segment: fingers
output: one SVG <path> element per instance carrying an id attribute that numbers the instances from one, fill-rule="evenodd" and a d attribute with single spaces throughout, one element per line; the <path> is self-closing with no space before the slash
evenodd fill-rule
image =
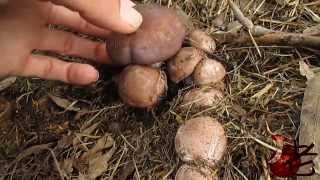
<path id="1" fill-rule="evenodd" d="M 134 8 L 135 4 L 129 0 L 90 0 L 92 1 L 84 0 L 49 0 L 53 3 L 57 5 L 62 5 L 70 9 L 79 13 L 81 17 L 85 19 L 89 22 L 104 29 L 109 29 L 121 33 L 131 33 L 137 30 L 137 28 L 142 24 L 142 18 L 141 14 L 137 12 Z"/>
<path id="2" fill-rule="evenodd" d="M 59 60 L 55 58 L 45 56 L 35 55 L 31 55 L 25 60 L 25 65 L 22 71 L 16 75 L 31 77 L 38 77 L 43 79 L 52 80 L 57 80 L 77 85 L 85 85 L 89 84 L 98 80 L 99 76 L 98 72 L 95 68 L 91 66 L 86 64 L 70 63 Z"/>
<path id="3" fill-rule="evenodd" d="M 39 45 L 37 49 L 44 50 L 53 51 L 63 55 L 68 55 L 77 56 L 94 60 L 95 61 L 101 63 L 108 63 L 108 55 L 107 55 L 105 43 L 99 42 L 95 42 L 87 39 L 81 38 L 77 36 L 67 32 L 61 31 L 49 31 L 48 29 L 48 31 L 44 36 Z"/>
<path id="4" fill-rule="evenodd" d="M 73 29 L 85 34 L 89 34 L 91 35 L 103 37 L 107 36 L 110 32 L 110 31 L 101 28 L 93 25 L 89 23 L 80 16 L 79 13 L 70 10 L 63 6 L 53 6 L 47 22 L 49 24 L 62 25 Z"/>

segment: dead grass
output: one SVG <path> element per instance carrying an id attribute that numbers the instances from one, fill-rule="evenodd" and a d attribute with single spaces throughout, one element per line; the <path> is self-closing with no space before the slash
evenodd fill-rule
<path id="1" fill-rule="evenodd" d="M 183 91 L 189 87 L 184 84 L 174 85 L 170 83 L 168 95 L 152 113 L 127 107 L 122 104 L 116 92 L 115 84 L 111 83 L 110 73 L 105 72 L 99 82 L 89 87 L 77 87 L 55 82 L 51 82 L 34 79 L 19 78 L 15 84 L 0 94 L 16 103 L 16 112 L 8 132 L 0 136 L 0 179 L 5 176 L 9 179 L 59 179 L 61 174 L 58 170 L 54 158 L 60 161 L 67 158 L 78 157 L 85 147 L 90 148 L 97 138 L 107 133 L 111 133 L 117 148 L 108 163 L 108 168 L 100 179 L 174 179 L 175 172 L 181 163 L 174 150 L 174 137 L 179 124 L 192 117 L 203 115 L 211 115 L 223 123 L 228 135 L 228 150 L 222 162 L 218 165 L 217 170 L 222 179 L 258 179 L 268 176 L 268 172 L 263 166 L 269 158 L 271 152 L 266 145 L 260 145 L 259 140 L 273 146 L 270 135 L 267 131 L 267 124 L 273 132 L 288 134 L 296 138 L 299 125 L 300 112 L 306 79 L 299 73 L 299 60 L 303 60 L 311 65 L 318 66 L 318 51 L 307 49 L 299 49 L 288 46 L 259 46 L 260 55 L 255 46 L 236 47 L 225 44 L 218 46 L 218 50 L 213 56 L 218 59 L 227 67 L 228 73 L 225 81 L 226 85 L 226 98 L 223 103 L 218 106 L 203 110 L 193 110 L 181 112 L 176 106 Z M 316 24 L 320 5 L 305 1 L 289 1 L 293 4 L 279 5 L 276 1 L 250 0 L 237 1 L 245 15 L 251 18 L 254 23 L 271 29 L 292 32 L 301 32 L 306 28 Z M 178 6 L 190 16 L 197 27 L 213 33 L 217 30 L 223 30 L 228 23 L 235 20 L 226 0 L 158 0 L 155 2 L 169 6 Z M 48 93 L 64 98 L 81 108 L 81 112 L 67 111 L 53 103 L 48 97 Z M 84 138 L 82 144 L 86 146 L 72 146 L 66 139 L 74 138 L 75 133 L 81 133 L 86 127 L 99 122 L 98 127 Z M 25 155 L 25 150 L 36 145 L 42 145 L 48 143 L 53 143 L 49 148 L 53 151 L 39 150 Z M 214 23 L 214 19 L 218 12 L 222 14 L 224 24 L 218 27 Z M 16 157 L 24 153 L 24 157 L 16 162 Z M 76 170 L 70 173 L 76 177 L 80 174 Z M 61 143 L 70 145 L 61 147 Z M 83 164 L 84 170 L 89 165 Z M 152 2 L 145 0 L 144 3 Z"/>

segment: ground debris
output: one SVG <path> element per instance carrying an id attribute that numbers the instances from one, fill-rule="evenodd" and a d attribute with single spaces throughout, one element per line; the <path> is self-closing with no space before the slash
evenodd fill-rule
<path id="1" fill-rule="evenodd" d="M 33 154 L 37 154 L 44 150 L 48 150 L 52 144 L 53 143 L 50 143 L 46 144 L 36 145 L 29 148 L 20 153 L 16 158 L 16 162 L 20 161 L 24 158 Z"/>
<path id="2" fill-rule="evenodd" d="M 112 157 L 116 149 L 115 143 L 112 137 L 108 133 L 99 139 L 98 139 L 94 146 L 80 156 L 61 160 L 59 163 L 64 176 L 69 178 L 72 174 L 74 168 L 78 170 L 79 174 L 78 175 L 78 180 L 93 180 L 100 176 L 107 171 L 109 166 L 108 162 Z"/>
<path id="3" fill-rule="evenodd" d="M 80 108 L 76 107 L 75 108 L 75 104 L 77 103 L 77 101 L 71 102 L 68 100 L 64 98 L 59 97 L 51 94 L 49 94 L 50 99 L 58 106 L 61 108 L 62 108 L 66 111 L 80 111 Z"/>
<path id="4" fill-rule="evenodd" d="M 314 76 L 314 72 L 310 67 L 310 66 L 303 61 L 299 61 L 300 69 L 300 71 L 301 75 L 306 77 L 308 79 L 306 80 L 311 80 Z"/>
<path id="5" fill-rule="evenodd" d="M 308 28 L 307 28 L 302 32 L 305 34 L 316 36 L 320 36 L 320 24 L 317 25 L 313 26 L 312 26 Z"/>

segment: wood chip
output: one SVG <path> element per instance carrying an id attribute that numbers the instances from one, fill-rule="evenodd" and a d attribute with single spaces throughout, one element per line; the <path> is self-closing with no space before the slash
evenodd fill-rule
<path id="1" fill-rule="evenodd" d="M 15 83 L 17 78 L 15 77 L 10 77 L 6 78 L 0 81 L 0 92 L 6 89 Z"/>
<path id="2" fill-rule="evenodd" d="M 320 73 L 316 73 L 314 78 L 308 81 L 307 87 L 305 91 L 303 103 L 302 108 L 300 125 L 299 138 L 299 144 L 304 145 L 308 145 L 314 142 L 315 146 L 312 151 L 316 153 L 320 153 Z M 298 176 L 298 180 L 319 180 L 320 176 L 318 175 L 311 176 L 299 177 Z M 314 163 L 316 164 L 315 168 L 320 167 L 316 165 L 320 164 L 319 158 L 315 158 Z M 301 158 L 303 162 L 310 159 Z M 310 172 L 308 169 L 305 171 Z M 316 169 L 316 171 L 320 171 Z"/>
<path id="3" fill-rule="evenodd" d="M 299 61 L 300 70 L 300 74 L 303 76 L 304 76 L 309 80 L 313 78 L 314 77 L 314 73 L 312 69 L 303 61 Z"/>

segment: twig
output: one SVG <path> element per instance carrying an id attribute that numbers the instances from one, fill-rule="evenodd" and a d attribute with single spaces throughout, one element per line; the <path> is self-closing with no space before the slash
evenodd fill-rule
<path id="1" fill-rule="evenodd" d="M 249 30 L 253 29 L 254 25 L 252 21 L 246 17 L 244 15 L 240 9 L 232 0 L 228 0 L 230 6 L 234 14 L 239 22 L 243 25 Z"/>
<path id="2" fill-rule="evenodd" d="M 133 161 L 135 169 L 137 175 L 137 179 L 140 180 L 141 178 L 140 179 L 140 174 L 138 168 L 136 164 L 136 162 L 133 156 Z"/>
<path id="3" fill-rule="evenodd" d="M 116 164 L 114 169 L 113 170 L 110 178 L 109 179 L 113 180 L 116 172 L 124 155 L 127 151 L 128 150 L 126 145 L 124 142 L 124 147 L 121 155 Z"/>
<path id="4" fill-rule="evenodd" d="M 262 55 L 258 45 L 255 40 L 251 32 L 251 30 L 249 30 L 249 34 L 252 41 L 252 42 L 257 50 L 258 53 L 261 58 L 262 56 Z"/>
<path id="5" fill-rule="evenodd" d="M 237 167 L 232 164 L 232 166 L 240 175 L 243 179 L 248 180 L 248 178 L 243 174 L 244 173 L 240 171 Z"/>
<path id="6" fill-rule="evenodd" d="M 50 148 L 46 148 L 51 154 L 54 161 L 57 169 L 59 173 L 61 180 L 64 180 L 64 176 L 62 171 L 60 167 L 60 165 L 52 149 Z"/>
<path id="7" fill-rule="evenodd" d="M 258 143 L 263 146 L 271 150 L 276 151 L 278 151 L 281 150 L 268 144 L 264 142 L 259 139 L 256 138 L 251 135 L 248 136 Z"/>
<path id="8" fill-rule="evenodd" d="M 137 151 L 137 149 L 131 144 L 130 143 L 125 137 L 123 134 L 120 135 L 121 137 L 128 146 L 134 150 L 132 151 Z"/>
<path id="9" fill-rule="evenodd" d="M 299 47 L 308 47 L 316 49 L 320 49 L 320 37 L 313 36 L 296 33 L 276 32 L 272 33 L 268 33 L 264 35 L 256 37 L 255 36 L 255 40 L 259 45 L 259 43 L 265 45 L 287 45 Z M 251 40 L 250 36 L 246 35 L 242 35 L 240 39 L 239 39 L 234 43 L 239 44 L 245 44 L 250 42 Z"/>
<path id="10" fill-rule="evenodd" d="M 266 160 L 264 156 L 262 156 L 262 163 L 264 175 L 266 180 L 271 180 L 270 174 L 268 170 L 268 166 Z"/>
<path id="11" fill-rule="evenodd" d="M 232 0 L 228 0 L 230 6 L 236 18 L 242 25 L 246 27 L 251 34 L 245 34 L 241 33 L 233 36 L 239 36 L 238 40 L 234 41 L 234 38 L 226 38 L 226 42 L 228 40 L 237 44 L 242 44 L 253 43 L 258 50 L 258 44 L 269 45 L 288 45 L 298 47 L 308 47 L 316 49 L 320 49 L 320 37 L 299 33 L 292 33 L 279 31 L 275 31 L 265 28 L 261 26 L 254 25 L 251 20 L 244 16 L 240 9 Z M 228 36 L 227 32 L 224 36 Z"/>

